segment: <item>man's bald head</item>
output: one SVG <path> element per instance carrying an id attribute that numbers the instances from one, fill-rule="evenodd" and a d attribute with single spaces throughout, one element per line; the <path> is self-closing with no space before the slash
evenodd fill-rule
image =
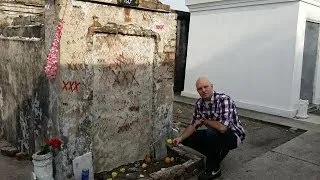
<path id="1" fill-rule="evenodd" d="M 196 87 L 199 94 L 202 98 L 206 100 L 210 100 L 213 94 L 213 86 L 209 79 L 207 77 L 201 76 L 203 77 L 199 77 L 196 82 Z"/>
<path id="2" fill-rule="evenodd" d="M 196 87 L 197 85 L 197 84 L 202 83 L 207 83 L 212 84 L 208 78 L 204 76 L 200 76 L 200 78 L 199 76 L 196 82 Z"/>

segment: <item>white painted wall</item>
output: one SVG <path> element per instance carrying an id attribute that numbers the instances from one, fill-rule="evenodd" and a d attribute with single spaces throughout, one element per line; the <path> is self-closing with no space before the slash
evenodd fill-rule
<path id="1" fill-rule="evenodd" d="M 189 10 L 187 6 L 186 5 L 185 0 L 160 0 L 161 2 L 165 4 L 170 5 L 171 9 L 182 11 L 189 12 Z"/>
<path id="2" fill-rule="evenodd" d="M 196 5 L 195 8 L 189 7 L 191 14 L 191 18 L 188 53 L 186 70 L 185 85 L 182 95 L 193 97 L 198 97 L 194 84 L 197 77 L 203 75 L 208 76 L 213 82 L 217 91 L 221 91 L 226 93 L 236 100 L 238 106 L 244 108 L 287 117 L 293 117 L 296 113 L 296 104 L 298 100 L 292 87 L 300 87 L 300 78 L 292 74 L 301 72 L 301 62 L 296 64 L 300 54 L 296 53 L 296 38 L 299 6 L 299 2 L 283 2 L 261 5 L 256 5 L 241 7 L 238 2 L 238 7 L 231 8 L 233 5 L 224 5 L 224 9 L 218 9 L 223 6 L 210 7 L 212 10 L 206 10 L 209 4 Z M 197 1 L 189 1 L 188 3 L 192 4 Z"/>
<path id="3" fill-rule="evenodd" d="M 317 22 L 320 23 L 320 7 L 310 4 L 304 2 L 300 2 L 299 20 L 298 22 L 299 28 L 297 32 L 297 37 L 301 37 L 298 39 L 304 39 L 306 22 L 307 21 Z M 313 103 L 318 104 L 320 104 L 320 54 L 318 54 L 318 58 L 317 63 L 315 78 L 314 91 L 315 92 L 314 96 Z M 304 44 L 298 46 L 300 49 L 297 50 L 298 53 L 304 53 L 302 52 L 301 51 L 301 47 L 303 51 Z M 319 36 L 319 41 L 318 52 L 320 52 L 320 38 Z M 295 96 L 299 96 L 300 91 L 298 92 L 295 92 Z M 296 91 L 300 88 L 293 87 L 294 90 Z M 300 57 L 304 54 L 299 54 Z M 300 60 L 301 59 L 297 60 L 300 61 Z M 319 4 L 320 6 L 320 1 Z M 302 57 L 301 60 L 302 62 Z"/>

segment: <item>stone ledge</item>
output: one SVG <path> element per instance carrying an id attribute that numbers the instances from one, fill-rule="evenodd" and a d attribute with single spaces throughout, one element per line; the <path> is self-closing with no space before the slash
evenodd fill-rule
<path id="1" fill-rule="evenodd" d="M 0 144 L 1 154 L 5 156 L 14 157 L 16 154 L 17 153 L 20 151 L 12 145 L 6 141 L 1 139 L 0 142 Z"/>
<path id="2" fill-rule="evenodd" d="M 180 145 L 176 146 L 166 145 L 167 149 L 167 157 L 175 157 L 175 162 L 170 166 L 165 166 L 156 172 L 152 171 L 145 174 L 142 172 L 148 171 L 140 166 L 145 160 L 138 161 L 130 164 L 129 167 L 125 165 L 120 166 L 108 172 L 100 172 L 95 174 L 95 179 L 106 179 L 110 178 L 112 172 L 118 172 L 122 167 L 127 169 L 125 173 L 120 173 L 118 177 L 113 179 L 132 179 L 155 180 L 163 180 L 184 179 L 188 179 L 197 175 L 204 170 L 205 164 L 205 156 L 198 152 L 186 146 L 180 144 Z M 139 174 L 145 176 L 139 178 Z M 158 159 L 155 164 L 159 163 Z"/>
<path id="3" fill-rule="evenodd" d="M 290 127 L 292 127 L 305 130 L 309 130 L 313 131 L 320 132 L 320 124 L 317 124 L 312 122 L 308 122 L 307 120 L 292 118 L 281 117 L 279 116 L 268 114 L 246 109 L 238 108 L 238 112 L 239 116 L 245 117 L 251 119 L 280 125 Z"/>
<path id="4" fill-rule="evenodd" d="M 134 8 L 139 9 L 153 11 L 161 12 L 165 12 L 166 13 L 171 12 L 170 6 L 162 3 L 160 1 L 156 0 L 140 0 L 137 4 L 125 5 L 122 0 L 77 0 L 80 1 L 87 2 L 98 3 L 115 6 L 124 7 Z"/>
<path id="5" fill-rule="evenodd" d="M 0 0 L 0 3 L 4 2 L 7 3 L 13 3 L 26 5 L 39 6 L 44 6 L 45 2 L 45 0 Z"/>
<path id="6" fill-rule="evenodd" d="M 149 37 L 157 39 L 160 39 L 160 35 L 151 30 L 141 28 L 141 27 L 133 25 L 120 25 L 113 23 L 109 23 L 105 26 L 101 27 L 92 27 L 94 32 L 97 33 L 101 33 L 116 34 L 129 35 L 134 36 Z"/>
<path id="7" fill-rule="evenodd" d="M 33 38 L 25 37 L 4 37 L 4 36 L 0 34 L 0 40 L 4 40 L 15 41 L 19 41 L 34 42 L 39 42 L 43 39 L 40 38 L 38 38 L 32 37 Z"/>
<path id="8" fill-rule="evenodd" d="M 205 165 L 205 156 L 198 152 L 190 148 L 180 144 L 180 145 L 172 147 L 173 146 L 167 146 L 168 148 L 168 154 L 174 154 L 175 156 L 179 156 L 186 160 L 186 162 L 182 164 L 176 165 L 150 174 L 151 178 L 157 180 L 167 180 L 182 177 L 182 176 L 186 178 L 191 177 L 198 174 L 198 173 L 204 169 Z"/>
<path id="9" fill-rule="evenodd" d="M 0 10 L 4 11 L 13 12 L 18 12 L 30 14 L 42 14 L 44 13 L 44 9 L 43 6 L 37 6 L 21 4 L 15 4 L 11 3 L 3 2 L 0 1 Z"/>

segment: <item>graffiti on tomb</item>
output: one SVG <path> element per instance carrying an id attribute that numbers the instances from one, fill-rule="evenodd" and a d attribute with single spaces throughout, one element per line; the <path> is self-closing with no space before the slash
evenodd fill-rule
<path id="1" fill-rule="evenodd" d="M 84 70 L 88 69 L 88 65 L 86 64 L 78 63 L 72 64 L 74 63 L 67 63 L 67 66 L 68 70 L 72 70 L 76 71 L 80 70 Z"/>
<path id="2" fill-rule="evenodd" d="M 156 25 L 156 29 L 160 30 L 164 29 L 164 25 Z"/>
<path id="3" fill-rule="evenodd" d="M 117 132 L 118 133 L 120 133 L 131 130 L 133 125 L 137 123 L 139 121 L 136 120 L 130 123 L 125 123 L 121 126 L 119 128 Z"/>
<path id="4" fill-rule="evenodd" d="M 70 91 L 75 92 L 75 91 L 77 92 L 79 90 L 80 82 L 76 81 L 63 81 L 63 86 L 62 90 Z"/>
<path id="5" fill-rule="evenodd" d="M 139 0 L 119 0 L 117 1 L 119 5 L 123 5 L 134 6 L 138 6 L 139 4 Z"/>
<path id="6" fill-rule="evenodd" d="M 114 61 L 114 68 L 112 68 L 111 72 L 112 72 L 115 78 L 115 83 L 118 85 L 127 85 L 131 86 L 134 84 L 140 85 L 136 79 L 136 66 L 134 60 L 135 59 L 124 57 L 123 53 L 122 55 L 121 53 Z"/>

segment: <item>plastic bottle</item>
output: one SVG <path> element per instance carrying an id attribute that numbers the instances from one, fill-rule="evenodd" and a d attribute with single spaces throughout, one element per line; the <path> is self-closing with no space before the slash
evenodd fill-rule
<path id="1" fill-rule="evenodd" d="M 82 169 L 82 180 L 89 180 L 89 169 Z"/>

